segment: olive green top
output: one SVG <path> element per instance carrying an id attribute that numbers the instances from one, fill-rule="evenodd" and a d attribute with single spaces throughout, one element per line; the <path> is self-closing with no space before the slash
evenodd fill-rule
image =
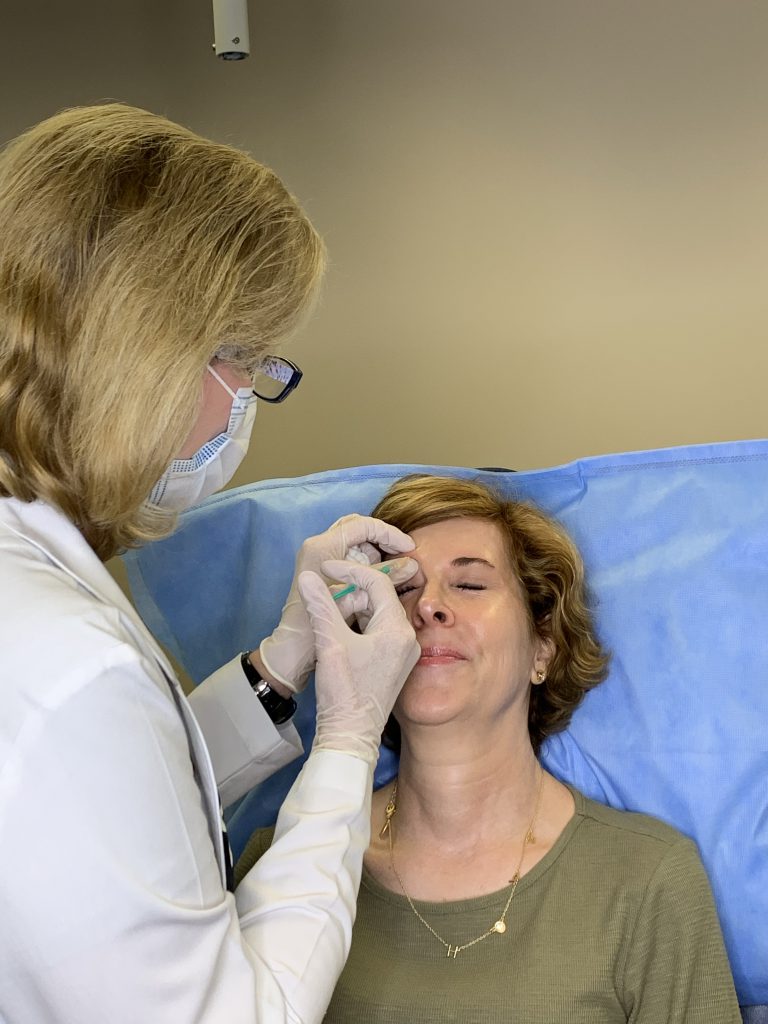
<path id="1" fill-rule="evenodd" d="M 652 817 L 609 809 L 572 789 L 577 811 L 549 853 L 521 879 L 507 916 L 505 934 L 494 934 L 453 958 L 415 916 L 403 896 L 385 889 L 364 868 L 349 958 L 324 1019 L 331 1024 L 457 1024 L 627 1024 L 742 1024 L 710 887 L 694 843 Z M 414 901 L 420 912 L 446 941 L 461 945 L 488 929 L 501 914 L 510 889 L 477 898 L 443 903 Z M 258 830 L 251 839 L 237 866 L 239 879 L 269 845 L 273 830 Z"/>

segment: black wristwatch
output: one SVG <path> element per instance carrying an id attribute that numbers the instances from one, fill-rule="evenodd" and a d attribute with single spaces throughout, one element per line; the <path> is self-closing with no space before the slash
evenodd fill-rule
<path id="1" fill-rule="evenodd" d="M 250 661 L 250 651 L 245 651 L 240 655 L 241 664 L 245 675 L 269 717 L 275 725 L 283 724 L 291 718 L 297 709 L 297 704 L 293 697 L 283 697 L 270 687 Z"/>

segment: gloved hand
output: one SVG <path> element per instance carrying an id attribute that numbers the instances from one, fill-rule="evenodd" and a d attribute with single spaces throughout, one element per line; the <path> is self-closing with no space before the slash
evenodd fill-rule
<path id="1" fill-rule="evenodd" d="M 374 569 L 346 562 L 325 562 L 323 568 L 327 574 L 357 585 L 356 604 L 365 593 L 370 618 L 364 634 L 354 633 L 348 626 L 321 577 L 312 572 L 302 572 L 298 579 L 298 587 L 310 620 L 317 654 L 315 681 L 317 708 L 316 732 L 313 749 L 329 749 L 349 753 L 368 762 L 373 769 L 377 763 L 381 733 L 402 686 L 420 655 L 420 647 L 390 580 Z"/>
<path id="2" fill-rule="evenodd" d="M 269 674 L 296 693 L 302 690 L 315 663 L 315 640 L 306 611 L 300 597 L 297 582 L 300 574 L 308 570 L 320 574 L 323 561 L 348 558 L 350 548 L 354 548 L 353 557 L 360 557 L 360 552 L 371 564 L 381 562 L 380 549 L 386 553 L 399 554 L 412 550 L 415 544 L 405 533 L 377 519 L 356 515 L 348 515 L 336 521 L 325 533 L 306 539 L 299 552 L 293 582 L 278 625 L 272 634 L 261 642 L 259 652 L 264 666 Z M 390 578 L 395 585 L 409 579 L 417 569 L 409 558 L 403 571 L 403 563 L 393 562 Z"/>

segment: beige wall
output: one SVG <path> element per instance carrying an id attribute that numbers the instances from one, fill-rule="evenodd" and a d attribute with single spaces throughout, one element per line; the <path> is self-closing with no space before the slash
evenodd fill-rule
<path id="1" fill-rule="evenodd" d="M 218 138 L 243 145 L 278 171 L 304 202 L 329 244 L 332 263 L 321 305 L 312 323 L 288 350 L 307 372 L 305 382 L 284 407 L 260 409 L 251 452 L 234 482 L 366 463 L 406 461 L 535 468 L 601 452 L 761 436 L 768 420 L 764 397 L 768 366 L 768 140 L 768 5 L 727 0 L 536 0 L 387 0 L 260 0 L 251 4 L 252 58 L 226 65 L 211 56 L 212 27 L 209 0 L 75 0 L 65 5 L 30 1 L 3 7 L 0 135 L 5 138 L 63 105 L 112 96 L 151 107 Z"/>

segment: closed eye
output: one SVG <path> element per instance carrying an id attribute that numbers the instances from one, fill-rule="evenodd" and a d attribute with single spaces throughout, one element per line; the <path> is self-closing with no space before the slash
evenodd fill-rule
<path id="1" fill-rule="evenodd" d="M 456 589 L 460 589 L 468 591 L 483 591 L 487 589 L 486 585 L 481 584 L 465 582 L 454 584 Z M 406 583 L 396 588 L 396 594 L 401 598 L 409 593 L 418 589 L 417 586 L 411 583 Z"/>

